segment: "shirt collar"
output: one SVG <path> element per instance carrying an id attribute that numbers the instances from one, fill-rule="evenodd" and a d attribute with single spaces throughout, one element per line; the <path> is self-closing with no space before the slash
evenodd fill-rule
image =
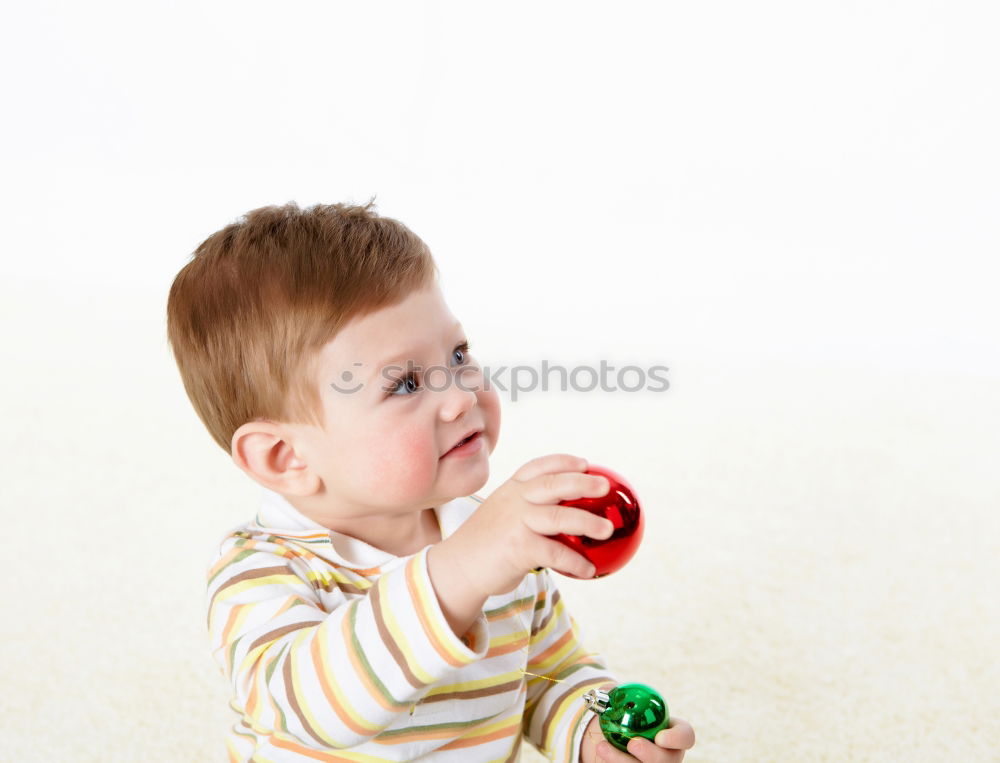
<path id="1" fill-rule="evenodd" d="M 271 535 L 287 538 L 307 546 L 312 552 L 337 565 L 354 569 L 368 569 L 382 567 L 399 558 L 387 551 L 375 547 L 364 541 L 329 529 L 302 514 L 281 494 L 262 486 L 260 507 L 254 522 L 255 530 Z M 451 535 L 476 509 L 481 501 L 478 496 L 457 498 L 434 508 L 441 531 L 442 540 Z"/>

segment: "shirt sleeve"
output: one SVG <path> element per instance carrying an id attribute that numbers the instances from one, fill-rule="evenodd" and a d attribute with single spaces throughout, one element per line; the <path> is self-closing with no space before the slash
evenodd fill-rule
<path id="1" fill-rule="evenodd" d="M 453 632 L 440 607 L 427 570 L 427 547 L 381 575 L 364 595 L 349 598 L 331 579 L 324 579 L 287 548 L 279 544 L 233 536 L 225 540 L 208 572 L 207 611 L 213 659 L 230 683 L 244 723 L 256 732 L 312 749 L 341 749 L 363 744 L 391 724 L 444 675 L 485 656 L 489 646 L 485 614 L 481 614 L 469 632 L 471 648 Z M 317 586 L 342 594 L 342 603 L 323 609 Z"/>
<path id="2" fill-rule="evenodd" d="M 540 606 L 536 606 L 529 646 L 528 672 L 555 679 L 559 682 L 529 675 L 523 725 L 525 735 L 536 748 L 550 760 L 562 763 L 577 763 L 585 729 L 592 715 L 582 698 L 588 690 L 610 683 L 619 683 L 599 654 L 587 651 L 582 643 L 582 631 L 566 607 L 549 570 L 545 569 L 537 573 L 540 589 Z"/>

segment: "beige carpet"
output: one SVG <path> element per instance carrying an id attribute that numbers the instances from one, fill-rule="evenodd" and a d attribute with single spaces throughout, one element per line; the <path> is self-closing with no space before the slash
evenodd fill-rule
<path id="1" fill-rule="evenodd" d="M 565 450 L 615 468 L 632 481 L 647 511 L 648 537 L 632 564 L 604 581 L 559 580 L 565 596 L 589 643 L 627 680 L 641 680 L 661 689 L 674 713 L 693 723 L 699 740 L 688 761 L 987 761 L 1000 759 L 997 689 L 1000 684 L 1000 489 L 997 474 L 1000 380 L 826 368 L 796 369 L 770 361 L 754 365 L 706 355 L 674 357 L 668 394 L 640 396 L 535 394 L 505 405 L 500 445 L 494 455 L 488 493 L 530 457 Z M 0 498 L 5 528 L 0 709 L 0 761 L 221 761 L 223 729 L 231 720 L 224 683 L 209 658 L 202 611 L 203 567 L 216 536 L 254 512 L 257 490 L 210 441 L 188 404 L 163 339 L 161 295 L 102 300 L 7 293 L 0 307 L 8 349 L 3 385 L 3 469 Z"/>

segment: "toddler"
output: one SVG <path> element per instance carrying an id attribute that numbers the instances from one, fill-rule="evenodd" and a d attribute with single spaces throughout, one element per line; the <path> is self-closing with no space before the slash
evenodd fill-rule
<path id="1" fill-rule="evenodd" d="M 597 654 L 588 652 L 547 568 L 591 578 L 595 570 L 585 558 L 548 536 L 561 533 L 607 538 L 612 523 L 583 510 L 559 506 L 560 501 L 606 494 L 610 486 L 605 478 L 586 474 L 586 460 L 562 453 L 530 460 L 486 499 L 476 494 L 489 479 L 488 457 L 498 443 L 500 402 L 470 352 L 469 339 L 443 300 L 436 266 L 426 245 L 403 224 L 377 214 L 369 204 L 258 208 L 204 240 L 172 283 L 167 308 L 168 336 L 187 394 L 213 439 L 263 491 L 255 518 L 229 531 L 214 552 L 208 573 L 207 616 L 213 657 L 232 688 L 231 708 L 240 716 L 227 735 L 230 761 L 517 761 L 523 737 L 552 761 L 596 761 L 603 736 L 581 698 L 591 688 L 611 688 L 619 683 Z M 694 737 L 686 723 L 678 719 L 655 741 L 633 740 L 642 761 L 678 760 Z M 636 759 L 613 749 L 608 761 Z"/>

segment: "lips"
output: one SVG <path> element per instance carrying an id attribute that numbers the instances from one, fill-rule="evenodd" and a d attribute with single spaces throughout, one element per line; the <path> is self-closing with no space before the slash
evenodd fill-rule
<path id="1" fill-rule="evenodd" d="M 450 452 L 472 438 L 477 435 L 481 435 L 483 429 L 475 429 L 468 432 L 447 451 L 444 455 Z"/>

